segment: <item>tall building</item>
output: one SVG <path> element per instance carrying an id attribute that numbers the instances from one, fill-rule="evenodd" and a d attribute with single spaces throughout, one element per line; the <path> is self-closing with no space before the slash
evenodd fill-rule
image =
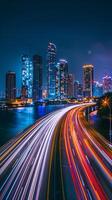
<path id="1" fill-rule="evenodd" d="M 82 98 L 83 96 L 83 87 L 81 83 L 79 83 L 78 90 L 78 98 Z"/>
<path id="2" fill-rule="evenodd" d="M 74 83 L 73 74 L 68 74 L 68 97 L 71 98 L 74 96 Z"/>
<path id="3" fill-rule="evenodd" d="M 6 99 L 11 100 L 16 98 L 16 76 L 15 72 L 12 72 L 10 71 L 6 73 Z"/>
<path id="4" fill-rule="evenodd" d="M 43 88 L 42 91 L 42 99 L 46 99 L 47 97 L 47 89 Z"/>
<path id="5" fill-rule="evenodd" d="M 99 83 L 98 81 L 94 81 L 93 88 L 93 96 L 97 97 L 101 97 L 103 94 L 103 84 Z"/>
<path id="6" fill-rule="evenodd" d="M 87 64 L 85 65 L 83 65 L 83 93 L 84 97 L 92 97 L 93 95 L 93 72 L 94 68 L 93 65 Z"/>
<path id="7" fill-rule="evenodd" d="M 55 92 L 56 77 L 56 45 L 52 43 L 50 43 L 48 44 L 47 57 L 47 87 L 48 93 L 47 91 L 48 95 L 48 98 L 51 99 L 55 99 L 56 91 Z"/>
<path id="8" fill-rule="evenodd" d="M 56 72 L 56 98 L 61 99 L 66 99 L 68 96 L 68 62 L 64 59 L 60 59 L 58 65 L 57 63 Z"/>
<path id="9" fill-rule="evenodd" d="M 74 96 L 77 100 L 78 96 L 78 91 L 79 81 L 75 80 L 74 83 Z"/>
<path id="10" fill-rule="evenodd" d="M 112 80 L 111 76 L 105 75 L 107 76 L 103 77 L 103 92 L 104 94 L 108 92 L 112 92 Z"/>
<path id="11" fill-rule="evenodd" d="M 74 96 L 77 100 L 78 99 L 82 98 L 83 94 L 83 88 L 81 83 L 77 80 L 75 80 L 74 83 Z"/>
<path id="12" fill-rule="evenodd" d="M 32 91 L 33 75 L 33 69 L 32 62 L 29 56 L 25 55 L 23 55 L 21 59 L 22 63 L 22 96 L 25 97 L 32 98 Z"/>
<path id="13" fill-rule="evenodd" d="M 38 55 L 34 55 L 33 58 L 33 101 L 41 100 L 42 98 L 42 57 Z"/>

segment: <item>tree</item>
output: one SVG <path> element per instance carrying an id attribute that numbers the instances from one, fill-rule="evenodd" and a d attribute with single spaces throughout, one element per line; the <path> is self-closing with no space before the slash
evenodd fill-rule
<path id="1" fill-rule="evenodd" d="M 97 104 L 98 108 L 98 115 L 101 117 L 105 117 L 103 116 L 108 117 L 109 117 L 109 109 L 111 108 L 112 110 L 112 92 L 108 92 L 110 93 L 106 93 L 104 96 L 100 97 L 100 98 Z"/>

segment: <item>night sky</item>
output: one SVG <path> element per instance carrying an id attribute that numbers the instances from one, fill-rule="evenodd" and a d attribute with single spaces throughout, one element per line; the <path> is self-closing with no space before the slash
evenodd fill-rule
<path id="1" fill-rule="evenodd" d="M 112 0 L 75 0 L 73 1 L 59 0 L 2 0 L 0 2 L 0 91 L 4 90 L 5 84 L 5 75 L 6 71 L 11 70 L 15 71 L 17 74 L 17 86 L 20 87 L 21 79 L 21 67 L 20 58 L 22 54 L 28 54 L 31 56 L 36 53 L 42 55 L 44 59 L 44 63 L 43 67 L 45 67 L 45 60 L 48 42 L 50 41 L 55 43 L 57 47 L 57 53 L 58 58 L 64 58 L 68 60 L 69 64 L 69 71 L 74 73 L 75 78 L 81 81 L 82 77 L 82 65 L 86 63 L 92 63 L 95 67 L 95 80 L 101 80 L 103 75 L 108 74 L 112 75 Z"/>

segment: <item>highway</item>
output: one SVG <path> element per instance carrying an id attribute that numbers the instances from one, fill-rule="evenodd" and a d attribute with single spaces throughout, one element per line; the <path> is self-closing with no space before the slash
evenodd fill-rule
<path id="1" fill-rule="evenodd" d="M 47 115 L 36 123 L 24 133 L 10 141 L 0 149 L 0 161 L 1 165 L 0 170 L 1 179 L 0 184 L 0 189 L 1 199 L 8 200 L 12 200 L 19 199 L 23 200 L 26 199 L 46 199 L 46 189 L 47 179 L 49 168 L 50 153 L 52 146 L 52 142 L 54 131 L 61 118 L 70 110 L 77 106 L 69 106 L 71 107 L 64 108 Z"/>
<path id="2" fill-rule="evenodd" d="M 34 200 L 38 200 L 50 199 L 51 186 L 53 181 L 49 180 L 52 176 L 51 171 L 51 167 L 53 160 L 53 143 L 55 143 L 54 134 L 59 134 L 59 140 L 63 141 L 63 150 L 65 153 L 68 164 L 69 169 L 72 182 L 74 189 L 74 195 L 73 199 L 82 200 L 98 200 L 112 200 L 112 150 L 110 144 L 97 132 L 91 128 L 85 118 L 84 114 L 84 110 L 87 105 L 84 104 L 80 105 L 75 105 L 65 108 L 59 110 L 51 113 L 39 120 L 30 128 L 25 132 L 10 141 L 0 149 L 0 161 L 1 165 L 0 170 L 1 179 L 0 184 L 0 192 L 2 200 L 27 200 L 25 199 Z M 61 173 L 61 182 L 63 190 L 63 199 L 66 199 L 66 195 L 64 195 L 65 185 L 64 181 L 64 177 L 66 174 L 64 171 L 63 162 L 61 161 L 62 166 L 60 167 Z M 60 155 L 58 156 L 58 160 L 64 159 L 60 151 Z M 62 148 L 61 143 L 59 141 L 60 149 Z M 60 129 L 59 128 L 59 122 L 61 122 Z M 58 198 L 52 198 L 54 200 Z"/>
<path id="3" fill-rule="evenodd" d="M 73 183 L 75 192 L 76 199 L 81 200 L 85 199 L 92 200 L 92 199 L 99 200 L 111 200 L 112 198 L 112 148 L 108 142 L 97 132 L 93 129 L 90 126 L 86 120 L 85 121 L 84 112 L 85 106 L 83 106 L 72 110 L 67 113 L 62 130 L 62 137 L 64 141 L 65 151 L 66 149 L 66 154 Z"/>

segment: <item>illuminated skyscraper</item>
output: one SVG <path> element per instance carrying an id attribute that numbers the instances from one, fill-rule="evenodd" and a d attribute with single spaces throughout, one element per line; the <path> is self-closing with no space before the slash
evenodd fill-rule
<path id="1" fill-rule="evenodd" d="M 107 76 L 103 77 L 103 92 L 104 94 L 108 92 L 112 92 L 112 80 L 111 76 L 105 75 Z"/>
<path id="2" fill-rule="evenodd" d="M 82 85 L 78 80 L 75 80 L 74 83 L 74 96 L 77 100 L 78 99 L 82 98 L 83 94 L 83 90 Z"/>
<path id="3" fill-rule="evenodd" d="M 83 93 L 84 97 L 92 97 L 93 95 L 93 69 L 94 69 L 93 65 L 87 64 L 85 65 L 83 65 Z"/>
<path id="4" fill-rule="evenodd" d="M 56 71 L 56 98 L 60 99 L 64 99 L 68 97 L 68 62 L 64 59 L 60 59 L 59 63 L 57 64 Z"/>
<path id="5" fill-rule="evenodd" d="M 55 89 L 56 79 L 56 45 L 52 43 L 50 43 L 48 44 L 47 57 L 47 86 L 48 94 L 48 98 L 53 99 L 55 98 L 56 93 Z"/>
<path id="6" fill-rule="evenodd" d="M 12 72 L 10 71 L 6 73 L 6 99 L 11 100 L 16 98 L 16 76 L 15 72 Z"/>
<path id="7" fill-rule="evenodd" d="M 73 75 L 72 74 L 68 74 L 68 97 L 71 98 L 74 96 L 74 84 Z"/>
<path id="8" fill-rule="evenodd" d="M 93 88 L 93 96 L 97 97 L 101 97 L 103 94 L 103 85 L 97 81 L 94 81 Z"/>
<path id="9" fill-rule="evenodd" d="M 42 57 L 38 55 L 34 55 L 33 58 L 33 99 L 34 101 L 41 100 L 42 98 Z"/>
<path id="10" fill-rule="evenodd" d="M 30 98 L 32 97 L 32 89 L 33 73 L 33 68 L 31 58 L 30 60 L 29 56 L 25 55 L 24 56 L 23 55 L 21 59 L 22 63 L 22 96 L 26 95 L 24 96 Z"/>

